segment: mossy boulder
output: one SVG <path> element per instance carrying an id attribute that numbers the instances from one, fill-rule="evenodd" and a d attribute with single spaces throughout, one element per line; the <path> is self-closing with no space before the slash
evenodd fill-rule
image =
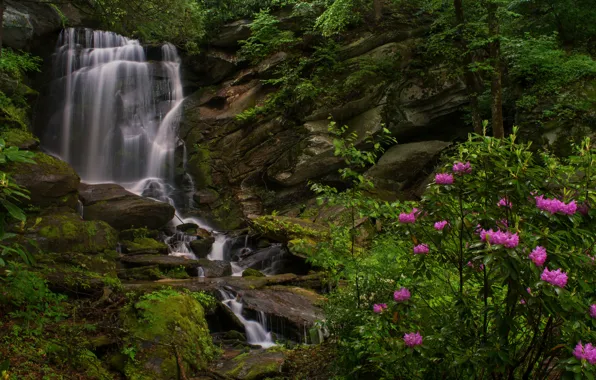
<path id="1" fill-rule="evenodd" d="M 0 132 L 0 138 L 4 140 L 7 146 L 13 146 L 17 147 L 22 150 L 29 150 L 37 148 L 39 145 L 39 139 L 30 132 L 28 130 L 16 128 L 11 128 L 1 131 Z"/>
<path id="2" fill-rule="evenodd" d="M 201 370 L 206 369 L 210 361 L 218 355 L 218 349 L 214 346 L 208 329 L 204 310 L 200 303 L 189 294 L 182 294 L 172 290 L 161 290 L 144 295 L 138 301 L 124 309 L 121 315 L 124 328 L 129 333 L 125 341 L 127 346 L 133 349 L 136 354 L 134 360 L 128 360 L 125 366 L 124 371 L 127 378 L 136 379 L 180 379 L 183 372 L 187 377 Z"/>
<path id="3" fill-rule="evenodd" d="M 213 244 L 215 240 L 213 237 L 210 237 L 202 239 L 202 238 L 194 240 L 190 242 L 190 247 L 194 254 L 199 258 L 206 258 L 210 252 Z"/>
<path id="4" fill-rule="evenodd" d="M 111 250 L 115 249 L 118 241 L 117 235 L 117 231 L 103 221 L 84 221 L 78 214 L 64 210 L 59 210 L 55 214 L 50 211 L 35 218 L 29 218 L 25 227 L 25 233 L 24 237 L 32 240 L 36 242 L 38 247 L 44 251 L 62 253 L 67 252 L 90 253 L 99 253 L 107 250 Z"/>
<path id="5" fill-rule="evenodd" d="M 162 242 L 160 242 L 154 239 L 146 237 L 138 237 L 131 241 L 127 240 L 122 242 L 122 249 L 123 253 L 132 255 L 145 254 L 164 254 L 164 255 L 168 253 L 168 246 Z"/>
<path id="6" fill-rule="evenodd" d="M 276 378 L 281 376 L 281 368 L 285 359 L 285 353 L 277 349 L 275 350 L 255 350 L 237 355 L 231 359 L 224 361 L 219 368 L 215 371 L 226 378 L 231 378 L 241 380 L 257 380 L 271 378 Z"/>
<path id="7" fill-rule="evenodd" d="M 153 281 L 158 280 L 165 278 L 164 274 L 160 270 L 158 265 L 154 265 L 150 266 L 139 267 L 123 269 L 118 270 L 117 274 L 118 278 L 125 280 Z"/>
<path id="8" fill-rule="evenodd" d="M 308 238 L 314 241 L 319 241 L 327 238 L 329 233 L 328 228 L 324 226 L 305 219 L 281 216 L 268 215 L 259 217 L 249 216 L 251 228 L 256 232 L 261 234 L 270 239 L 280 242 L 286 243 L 291 240 Z"/>
<path id="9" fill-rule="evenodd" d="M 116 184 L 102 184 L 96 185 L 80 184 L 79 191 L 80 198 L 84 206 L 84 218 L 87 220 L 101 220 L 106 222 L 118 230 L 124 230 L 134 228 L 145 227 L 149 229 L 157 229 L 163 226 L 171 220 L 174 216 L 175 211 L 174 207 L 167 203 L 157 201 L 139 196 L 127 191 L 122 187 Z"/>
<path id="10" fill-rule="evenodd" d="M 186 234 L 189 235 L 197 235 L 199 227 L 197 224 L 193 223 L 185 223 L 177 226 L 176 225 L 176 230 Z"/>
<path id="11" fill-rule="evenodd" d="M 213 261 L 206 259 L 192 260 L 185 257 L 160 255 L 136 255 L 134 256 L 126 256 L 121 258 L 121 263 L 128 268 L 144 267 L 157 265 L 163 272 L 182 267 L 185 269 L 189 276 L 196 277 L 198 268 L 202 267 L 206 277 L 212 278 L 229 276 L 233 273 L 229 262 L 221 261 Z"/>
<path id="12" fill-rule="evenodd" d="M 67 206 L 74 209 L 77 204 L 77 191 L 80 181 L 80 179 L 72 167 L 65 162 L 43 153 L 37 153 L 33 159 L 37 164 L 8 162 L 5 171 L 9 173 L 17 184 L 28 190 L 30 194 L 30 199 L 22 202 L 22 203 L 40 207 L 59 206 Z"/>
<path id="13" fill-rule="evenodd" d="M 138 238 L 148 238 L 157 239 L 159 236 L 159 232 L 156 230 L 150 230 L 146 228 L 139 228 L 135 229 L 129 229 L 120 231 L 119 236 L 121 241 L 133 241 Z"/>
<path id="14" fill-rule="evenodd" d="M 249 268 L 248 268 L 244 270 L 242 274 L 242 277 L 265 277 L 265 275 L 261 272 L 255 269 Z"/>

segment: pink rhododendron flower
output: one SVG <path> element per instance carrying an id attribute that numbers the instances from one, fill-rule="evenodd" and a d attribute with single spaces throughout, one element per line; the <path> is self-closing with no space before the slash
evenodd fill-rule
<path id="1" fill-rule="evenodd" d="M 474 264 L 470 261 L 468 261 L 467 266 L 471 268 L 474 268 Z"/>
<path id="2" fill-rule="evenodd" d="M 443 185 L 450 185 L 454 183 L 454 179 L 452 175 L 447 173 L 437 173 L 435 176 L 435 180 L 436 184 Z"/>
<path id="3" fill-rule="evenodd" d="M 465 163 L 465 164 L 461 162 L 456 162 L 453 166 L 452 168 L 453 172 L 460 174 L 470 174 L 472 171 L 471 165 L 469 161 Z"/>
<path id="4" fill-rule="evenodd" d="M 411 348 L 415 347 L 416 346 L 422 345 L 423 338 L 422 337 L 419 332 L 415 332 L 417 333 L 406 333 L 404 336 L 404 341 L 406 345 L 407 346 Z"/>
<path id="5" fill-rule="evenodd" d="M 525 299 L 522 298 L 520 301 L 520 304 L 525 305 L 526 303 Z"/>
<path id="6" fill-rule="evenodd" d="M 525 290 L 527 290 L 528 294 L 530 294 L 531 296 L 532 292 L 530 287 L 529 287 Z"/>
<path id="7" fill-rule="evenodd" d="M 559 269 L 551 271 L 546 267 L 541 275 L 541 280 L 545 281 L 560 288 L 564 288 L 567 284 L 568 278 L 567 274 L 563 272 Z"/>
<path id="8" fill-rule="evenodd" d="M 397 302 L 404 302 L 410 299 L 411 297 L 410 291 L 406 288 L 401 288 L 401 289 L 394 292 L 394 300 Z"/>
<path id="9" fill-rule="evenodd" d="M 535 197 L 536 203 L 537 208 L 541 210 L 546 211 L 552 214 L 561 213 L 567 215 L 572 215 L 576 213 L 577 209 L 577 205 L 575 201 L 571 201 L 571 202 L 567 204 L 557 199 L 544 198 L 544 195 L 539 196 Z"/>
<path id="10" fill-rule="evenodd" d="M 418 211 L 418 209 L 417 208 L 413 208 L 413 210 L 409 213 L 400 213 L 399 218 L 399 222 L 401 223 L 408 224 L 412 224 L 416 222 L 416 215 Z"/>
<path id="11" fill-rule="evenodd" d="M 375 304 L 374 306 L 373 304 L 373 309 L 374 313 L 379 313 L 383 312 L 383 310 L 387 309 L 387 304 Z"/>
<path id="12" fill-rule="evenodd" d="M 541 246 L 537 246 L 530 254 L 528 257 L 533 261 L 536 266 L 541 267 L 543 266 L 547 258 L 547 253 L 545 248 Z"/>
<path id="13" fill-rule="evenodd" d="M 439 231 L 444 229 L 448 224 L 449 223 L 445 220 L 441 221 L 439 221 L 434 223 L 434 228 Z"/>
<path id="14" fill-rule="evenodd" d="M 414 247 L 414 254 L 428 254 L 429 252 L 429 246 L 425 244 L 419 244 Z"/>
<path id="15" fill-rule="evenodd" d="M 497 206 L 502 207 L 512 208 L 512 203 L 508 200 L 506 198 L 502 198 L 498 201 Z"/>
<path id="16" fill-rule="evenodd" d="M 596 304 L 592 304 L 589 309 L 590 315 L 592 318 L 596 318 Z"/>
<path id="17" fill-rule="evenodd" d="M 596 364 L 596 347 L 589 343 L 583 346 L 580 340 L 576 346 L 573 353 L 575 357 L 579 360 L 587 360 L 591 364 Z"/>
<path id="18" fill-rule="evenodd" d="M 519 237 L 517 233 L 512 233 L 507 231 L 503 231 L 499 230 L 495 231 L 491 230 L 480 230 L 480 237 L 482 241 L 485 241 L 495 245 L 502 245 L 508 248 L 515 248 L 519 243 Z"/>

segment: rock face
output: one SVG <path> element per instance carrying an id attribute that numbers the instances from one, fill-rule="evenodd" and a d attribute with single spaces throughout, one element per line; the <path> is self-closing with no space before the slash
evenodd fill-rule
<path id="1" fill-rule="evenodd" d="M 67 206 L 74 209 L 77 204 L 77 191 L 80 181 L 80 179 L 73 169 L 67 163 L 56 158 L 43 153 L 37 153 L 34 158 L 36 164 L 20 163 L 11 163 L 7 165 L 7 172 L 11 174 L 16 183 L 29 191 L 30 195 L 30 199 L 21 203 L 29 204 L 40 207 L 59 206 Z"/>
<path id="2" fill-rule="evenodd" d="M 127 191 L 121 186 L 114 184 L 103 184 L 95 185 L 81 184 L 79 188 L 79 195 L 84 207 L 84 218 L 87 220 L 101 220 L 106 222 L 115 228 L 121 230 L 133 228 L 146 227 L 150 229 L 156 229 L 162 227 L 174 217 L 175 209 L 169 204 L 141 197 Z"/>
<path id="3" fill-rule="evenodd" d="M 271 378 L 278 378 L 281 374 L 281 369 L 285 359 L 285 355 L 283 352 L 270 350 L 253 350 L 248 352 L 242 353 L 241 351 L 231 352 L 224 356 L 224 360 L 220 360 L 215 366 L 215 372 L 226 378 L 231 378 L 241 380 L 255 380 Z"/>
<path id="4" fill-rule="evenodd" d="M 293 52 L 277 52 L 254 66 L 249 66 L 237 58 L 238 41 L 250 36 L 249 21 L 242 20 L 225 26 L 202 57 L 188 63 L 186 69 L 194 73 L 197 88 L 209 84 L 185 99 L 179 133 L 188 148 L 188 160 L 178 157 L 177 164 L 181 172 L 185 170 L 195 178 L 195 205 L 203 215 L 208 214 L 222 230 L 239 228 L 238 220 L 251 214 L 262 214 L 273 209 L 283 211 L 289 206 L 313 197 L 306 184 L 311 181 L 335 184 L 341 181 L 336 171 L 345 164 L 343 159 L 335 156 L 334 135 L 328 131 L 330 115 L 339 126 L 347 125 L 347 132 L 356 134 L 356 146 L 361 149 L 370 149 L 367 137 L 376 137 L 387 127 L 401 144 L 429 141 L 452 141 L 454 137 L 465 136 L 467 130 L 460 121 L 462 106 L 468 102 L 463 82 L 451 77 L 439 67 L 431 67 L 424 77 L 406 74 L 387 80 L 377 74 L 357 81 L 362 86 L 348 95 L 329 101 L 314 101 L 297 111 L 290 109 L 253 117 L 247 110 L 265 104 L 265 100 L 275 91 L 275 87 L 264 85 L 261 80 L 271 78 L 282 63 L 292 59 Z M 430 28 L 422 19 L 418 24 L 400 25 L 388 32 L 355 31 L 345 38 L 346 43 L 336 51 L 338 60 L 342 62 L 342 73 L 336 78 L 330 77 L 329 82 L 345 83 L 351 75 L 369 64 L 382 65 L 391 60 L 395 70 L 406 69 L 416 54 L 416 48 Z M 436 152 L 430 152 L 414 165 L 409 165 L 417 159 L 394 161 L 392 169 L 376 169 L 378 174 L 384 170 L 396 170 L 410 176 L 397 181 L 402 185 L 380 181 L 386 191 L 398 191 L 401 199 L 411 197 L 412 179 L 419 177 Z M 293 30 L 300 27 L 288 12 L 279 12 L 280 29 Z M 383 163 L 393 160 L 388 156 Z"/>

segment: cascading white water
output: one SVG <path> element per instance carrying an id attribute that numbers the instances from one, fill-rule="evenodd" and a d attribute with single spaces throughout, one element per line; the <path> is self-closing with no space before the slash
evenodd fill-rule
<path id="1" fill-rule="evenodd" d="M 247 320 L 242 314 L 243 309 L 243 305 L 234 294 L 220 289 L 219 291 L 222 296 L 224 305 L 226 305 L 236 316 L 244 326 L 248 343 L 256 345 L 259 345 L 264 348 L 275 346 L 275 344 L 272 339 L 271 332 L 267 332 L 267 322 L 265 313 L 259 311 L 259 322 L 251 320 Z"/>
<path id="2" fill-rule="evenodd" d="M 63 31 L 59 40 L 54 62 L 57 79 L 53 95 L 58 99 L 63 99 L 50 123 L 53 127 L 48 129 L 51 135 L 45 137 L 44 145 L 69 162 L 86 182 L 112 182 L 128 184 L 152 177 L 155 181 L 171 181 L 174 171 L 174 152 L 179 143 L 176 131 L 180 117 L 183 93 L 179 67 L 180 61 L 175 47 L 169 43 L 161 47 L 161 62 L 151 62 L 146 59 L 145 51 L 138 41 L 129 39 L 111 32 L 71 28 Z"/>

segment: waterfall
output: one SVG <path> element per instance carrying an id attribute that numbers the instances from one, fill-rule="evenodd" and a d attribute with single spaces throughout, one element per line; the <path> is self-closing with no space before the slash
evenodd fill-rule
<path id="1" fill-rule="evenodd" d="M 44 138 L 44 145 L 72 165 L 85 182 L 95 183 L 100 182 L 133 183 L 149 177 L 168 182 L 174 177 L 174 152 L 178 144 L 177 131 L 183 95 L 179 66 L 180 62 L 176 49 L 172 44 L 166 44 L 161 47 L 161 60 L 157 62 L 147 60 L 145 50 L 139 42 L 110 32 L 71 28 L 63 31 L 60 36 L 54 59 L 55 80 L 53 86 L 53 98 L 61 100 L 56 107 L 56 114 L 50 118 L 48 133 Z"/>
<path id="2" fill-rule="evenodd" d="M 259 321 L 248 320 L 242 315 L 243 305 L 239 298 L 232 293 L 220 289 L 219 292 L 223 298 L 223 302 L 236 316 L 244 326 L 248 343 L 261 346 L 264 348 L 275 346 L 271 336 L 271 332 L 267 332 L 267 320 L 264 312 L 259 312 Z"/>

